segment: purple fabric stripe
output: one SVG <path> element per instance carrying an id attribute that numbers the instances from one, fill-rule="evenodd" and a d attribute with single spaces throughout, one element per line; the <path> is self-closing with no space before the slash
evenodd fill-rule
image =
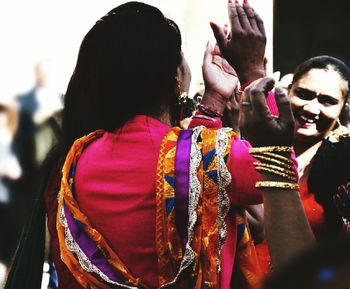
<path id="1" fill-rule="evenodd" d="M 91 262 L 93 264 L 101 271 L 106 275 L 107 275 L 109 279 L 116 282 L 121 283 L 118 279 L 118 277 L 115 272 L 115 269 L 110 265 L 96 245 L 86 234 L 83 230 L 83 228 L 80 228 L 77 223 L 74 219 L 66 204 L 63 203 L 64 210 L 70 232 L 75 241 L 81 249 Z"/>
<path id="2" fill-rule="evenodd" d="M 191 144 L 192 130 L 181 130 L 177 142 L 175 162 L 175 219 L 178 232 L 182 242 L 183 250 L 187 242 L 188 236 L 188 230 L 187 232 L 189 218 L 188 214 L 189 198 L 189 174 L 190 160 Z"/>

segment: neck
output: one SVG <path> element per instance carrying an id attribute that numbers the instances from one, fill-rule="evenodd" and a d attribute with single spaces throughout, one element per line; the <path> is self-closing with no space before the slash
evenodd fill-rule
<path id="1" fill-rule="evenodd" d="M 297 157 L 301 155 L 306 152 L 306 151 L 315 149 L 317 150 L 322 143 L 323 140 L 319 140 L 311 142 L 299 141 L 296 140 L 294 143 L 294 147 L 295 153 Z"/>
<path id="2" fill-rule="evenodd" d="M 170 117 L 170 113 L 168 112 L 163 112 L 163 113 L 157 116 L 155 116 L 153 117 L 160 121 L 169 125 L 171 125 Z"/>

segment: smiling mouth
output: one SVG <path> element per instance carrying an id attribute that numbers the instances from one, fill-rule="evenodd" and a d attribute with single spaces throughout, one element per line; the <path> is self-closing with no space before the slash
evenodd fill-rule
<path id="1" fill-rule="evenodd" d="M 302 121 L 303 122 L 309 124 L 313 124 L 315 123 L 315 119 L 311 118 L 309 118 L 303 115 L 299 115 L 299 117 Z"/>
<path id="2" fill-rule="evenodd" d="M 300 126 L 303 127 L 307 128 L 310 127 L 314 127 L 316 125 L 316 121 L 318 121 L 314 118 L 311 118 L 304 115 L 298 115 L 297 119 L 299 123 Z"/>

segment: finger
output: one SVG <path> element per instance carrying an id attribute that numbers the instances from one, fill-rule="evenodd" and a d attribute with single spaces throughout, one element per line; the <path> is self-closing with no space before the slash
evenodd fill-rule
<path id="1" fill-rule="evenodd" d="M 346 194 L 347 190 L 347 189 L 344 185 L 340 185 L 339 187 L 338 185 L 338 192 L 341 194 Z"/>
<path id="2" fill-rule="evenodd" d="M 334 194 L 333 200 L 335 201 L 335 198 L 337 198 L 338 204 L 338 206 L 343 207 L 344 207 L 348 206 L 350 202 L 349 199 L 347 192 L 347 188 L 343 185 L 342 185 L 338 187 L 338 192 Z"/>
<path id="3" fill-rule="evenodd" d="M 340 196 L 344 199 L 344 202 L 350 203 L 349 188 L 349 184 L 346 185 L 348 186 L 342 185 L 338 187 L 338 192 Z"/>
<path id="4" fill-rule="evenodd" d="M 224 24 L 223 29 L 224 32 L 227 39 L 228 33 L 229 35 L 229 31 L 228 28 L 229 30 L 228 24 Z"/>
<path id="5" fill-rule="evenodd" d="M 231 2 L 229 2 L 228 5 L 228 14 L 231 26 L 231 29 L 232 33 L 239 31 L 243 30 L 242 29 L 239 19 L 237 9 L 235 4 Z"/>
<path id="6" fill-rule="evenodd" d="M 204 53 L 203 62 L 203 66 L 205 66 L 212 62 L 212 47 L 209 41 L 208 40 L 207 45 Z"/>
<path id="7" fill-rule="evenodd" d="M 343 203 L 341 198 L 339 194 L 337 193 L 333 195 L 333 202 L 335 206 L 336 207 L 339 214 L 342 215 L 343 215 L 343 213 L 342 209 L 343 205 L 342 205 Z"/>
<path id="8" fill-rule="evenodd" d="M 236 8 L 238 16 L 238 18 L 242 28 L 245 30 L 251 30 L 252 28 L 249 21 L 246 13 L 242 6 L 238 4 L 236 4 Z"/>
<path id="9" fill-rule="evenodd" d="M 223 28 L 212 22 L 210 22 L 210 25 L 214 34 L 216 40 L 219 47 L 222 52 L 226 50 L 227 44 L 227 40 L 226 35 Z"/>
<path id="10" fill-rule="evenodd" d="M 266 36 L 265 30 L 264 26 L 264 23 L 260 16 L 255 12 L 253 13 L 255 13 L 255 17 L 258 28 L 261 33 L 265 38 Z"/>
<path id="11" fill-rule="evenodd" d="M 243 8 L 247 16 L 248 20 L 250 23 L 251 28 L 255 31 L 256 31 L 260 32 L 257 24 L 255 14 L 252 8 L 248 2 L 247 0 L 244 0 L 243 4 Z"/>
<path id="12" fill-rule="evenodd" d="M 231 100 L 232 105 L 238 109 L 239 109 L 239 105 L 237 92 L 235 89 L 235 92 L 234 92 L 232 97 Z"/>
<path id="13" fill-rule="evenodd" d="M 282 123 L 286 124 L 293 123 L 294 119 L 289 100 L 287 96 L 284 92 L 282 88 L 276 85 L 275 90 L 275 98 L 276 102 L 279 112 L 279 119 Z"/>
<path id="14" fill-rule="evenodd" d="M 222 52 L 221 54 L 220 48 L 217 43 L 216 43 L 212 49 L 212 55 L 218 55 L 222 57 Z"/>
<path id="15" fill-rule="evenodd" d="M 268 107 L 265 99 L 268 92 L 269 91 L 273 88 L 274 82 L 273 78 L 268 77 L 264 77 L 254 82 L 252 86 L 245 89 L 247 90 L 248 89 L 250 96 L 252 104 L 253 109 L 253 113 L 257 115 L 261 118 L 264 119 L 268 118 L 271 119 L 272 115 Z"/>
<path id="16" fill-rule="evenodd" d="M 244 127 L 244 125 L 248 118 L 248 120 L 252 118 L 252 106 L 250 97 L 247 88 L 243 93 L 241 99 L 239 109 L 241 113 L 240 118 L 242 119 L 240 120 L 241 124 L 240 125 Z"/>

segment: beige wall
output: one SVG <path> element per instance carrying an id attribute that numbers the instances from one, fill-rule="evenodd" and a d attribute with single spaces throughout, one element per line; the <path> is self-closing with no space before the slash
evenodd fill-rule
<path id="1" fill-rule="evenodd" d="M 83 37 L 97 19 L 114 7 L 127 1 L 109 0 L 16 0 L 0 1 L 0 33 L 1 37 L 0 60 L 0 97 L 17 94 L 30 88 L 33 84 L 33 67 L 38 60 L 49 59 L 54 63 L 57 88 L 60 92 L 64 92 L 74 67 L 79 47 Z M 192 69 L 194 82 L 201 80 L 201 64 L 204 50 L 207 40 L 212 37 L 208 21 L 215 21 L 221 24 L 226 23 L 226 11 L 227 0 L 149 0 L 144 2 L 157 6 L 168 16 L 177 22 L 182 32 L 184 41 L 184 51 Z M 265 21 L 269 40 L 267 54 L 270 61 L 268 67 L 272 67 L 272 0 L 249 0 Z M 196 91 L 193 86 L 191 91 Z"/>
<path id="2" fill-rule="evenodd" d="M 192 71 L 192 79 L 191 94 L 196 92 L 196 84 L 202 81 L 201 67 L 204 49 L 208 40 L 215 42 L 209 24 L 210 20 L 221 25 L 228 23 L 227 18 L 227 0 L 188 0 L 186 3 L 184 13 L 184 50 Z M 250 0 L 251 4 L 263 19 L 265 24 L 268 38 L 266 53 L 268 60 L 268 73 L 272 73 L 272 46 L 273 10 L 273 0 Z"/>

